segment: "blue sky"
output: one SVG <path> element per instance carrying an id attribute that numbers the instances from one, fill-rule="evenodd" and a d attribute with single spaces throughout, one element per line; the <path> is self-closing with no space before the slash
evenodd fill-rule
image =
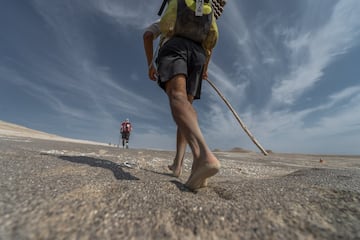
<path id="1" fill-rule="evenodd" d="M 174 150 L 176 129 L 170 114 L 166 95 L 156 84 L 147 78 L 147 69 L 142 40 L 143 29 L 157 18 L 157 12 L 161 1 L 144 0 L 1 0 L 0 13 L 0 119 L 62 136 L 104 142 L 118 143 L 120 121 L 129 117 L 134 127 L 129 147 Z M 220 37 L 210 65 L 210 78 L 223 93 L 264 148 L 279 152 L 335 154 L 360 154 L 360 14 L 360 0 L 279 0 L 275 1 L 257 0 L 229 0 L 223 15 L 219 20 Z M 241 128 L 225 104 L 208 84 L 204 82 L 201 100 L 194 103 L 202 130 L 211 149 L 218 148 L 225 150 L 237 147 L 259 151 Z"/>

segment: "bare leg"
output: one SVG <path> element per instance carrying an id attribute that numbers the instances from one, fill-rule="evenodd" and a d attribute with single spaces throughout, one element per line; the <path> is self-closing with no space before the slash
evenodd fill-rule
<path id="1" fill-rule="evenodd" d="M 182 167 L 186 149 L 187 143 L 185 138 L 181 133 L 181 132 L 178 127 L 177 132 L 177 140 L 176 153 L 175 157 L 173 161 L 173 164 L 168 166 L 168 168 L 172 171 L 174 176 L 177 177 L 178 177 L 181 175 L 182 171 Z"/>
<path id="2" fill-rule="evenodd" d="M 178 127 L 177 129 L 177 134 L 176 151 L 176 155 L 173 161 L 172 165 L 169 165 L 168 168 L 172 171 L 174 176 L 177 177 L 178 177 L 181 175 L 182 171 L 183 162 L 185 154 L 187 143 L 185 138 L 179 129 Z M 194 97 L 190 95 L 187 96 L 189 102 L 192 104 Z"/>
<path id="3" fill-rule="evenodd" d="M 187 187 L 193 190 L 200 188 L 204 185 L 206 178 L 210 177 L 216 174 L 220 167 L 220 163 L 210 150 L 207 145 L 198 124 L 197 115 L 195 110 L 187 98 L 186 89 L 186 80 L 184 75 L 177 75 L 166 83 L 166 90 L 169 100 L 173 118 L 182 134 L 190 146 L 193 156 L 193 162 L 191 174 L 186 184 Z"/>
<path id="4" fill-rule="evenodd" d="M 181 134 L 181 132 L 178 127 L 177 132 L 177 145 L 176 154 L 173 162 L 172 165 L 168 165 L 169 170 L 173 172 L 173 176 L 178 177 L 180 177 L 181 176 L 184 158 L 187 144 L 185 137 Z M 206 187 L 207 185 L 207 180 L 206 178 L 201 187 Z"/>

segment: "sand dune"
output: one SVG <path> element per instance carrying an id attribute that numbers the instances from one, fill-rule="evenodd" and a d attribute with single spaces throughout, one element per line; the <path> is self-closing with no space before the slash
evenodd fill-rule
<path id="1" fill-rule="evenodd" d="M 58 141 L 71 142 L 90 144 L 101 145 L 107 145 L 104 143 L 102 143 L 91 141 L 76 139 L 62 137 L 57 135 L 51 134 L 45 132 L 39 131 L 22 126 L 16 124 L 10 123 L 3 121 L 0 120 L 0 137 L 15 137 L 28 138 L 41 139 Z"/>

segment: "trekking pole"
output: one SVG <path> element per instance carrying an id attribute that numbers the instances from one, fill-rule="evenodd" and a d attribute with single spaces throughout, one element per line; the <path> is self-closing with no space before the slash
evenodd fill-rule
<path id="1" fill-rule="evenodd" d="M 222 99 L 229 108 L 239 123 L 243 129 L 247 134 L 250 138 L 255 144 L 262 152 L 266 157 L 268 154 L 266 151 L 259 143 L 256 139 L 251 133 L 240 118 L 233 108 L 229 102 L 223 95 L 220 91 L 214 84 L 214 83 L 209 80 L 210 79 L 205 79 L 214 89 Z"/>

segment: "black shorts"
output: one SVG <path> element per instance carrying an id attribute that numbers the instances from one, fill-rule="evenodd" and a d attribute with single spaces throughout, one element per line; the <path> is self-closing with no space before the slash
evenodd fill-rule
<path id="1" fill-rule="evenodd" d="M 129 140 L 130 134 L 130 132 L 122 132 L 121 135 L 122 135 L 122 139 Z"/>
<path id="2" fill-rule="evenodd" d="M 193 96 L 195 100 L 200 98 L 202 81 L 202 77 L 204 66 L 206 59 L 205 51 L 201 45 L 185 38 L 177 37 L 173 37 L 164 44 L 160 49 L 156 61 L 158 69 L 158 83 L 161 88 L 165 90 L 165 83 L 170 80 L 175 76 L 181 74 L 185 75 L 187 80 L 186 82 L 187 94 Z"/>

